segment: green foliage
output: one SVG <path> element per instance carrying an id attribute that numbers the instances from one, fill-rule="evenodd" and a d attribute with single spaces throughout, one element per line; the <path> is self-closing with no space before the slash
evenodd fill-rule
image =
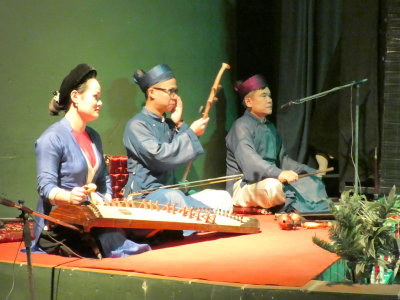
<path id="1" fill-rule="evenodd" d="M 338 204 L 327 198 L 329 208 L 335 219 L 329 231 L 330 242 L 322 240 L 317 237 L 313 237 L 313 242 L 322 248 L 328 251 L 336 254 L 347 261 L 353 282 L 357 282 L 362 283 L 367 282 L 370 277 L 372 266 L 378 265 L 382 268 L 390 268 L 398 260 L 397 246 L 394 232 L 399 224 L 400 218 L 400 196 L 396 194 L 395 186 L 393 187 L 388 197 L 384 197 L 375 201 L 367 201 L 365 195 L 354 194 L 352 190 L 342 193 Z"/>

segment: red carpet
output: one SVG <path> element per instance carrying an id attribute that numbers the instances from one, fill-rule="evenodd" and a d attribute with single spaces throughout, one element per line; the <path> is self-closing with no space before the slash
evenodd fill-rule
<path id="1" fill-rule="evenodd" d="M 200 279 L 223 282 L 264 285 L 297 286 L 302 286 L 323 271 L 339 258 L 335 255 L 327 252 L 314 244 L 311 238 L 315 235 L 326 239 L 329 231 L 325 229 L 302 229 L 287 231 L 281 230 L 271 216 L 256 216 L 260 220 L 262 232 L 258 234 L 240 235 L 217 233 L 206 233 L 186 238 L 182 241 L 168 243 L 159 248 L 149 252 L 125 258 L 111 258 L 99 260 L 68 258 L 45 254 L 32 254 L 33 264 L 86 268 L 127 271 L 183 278 Z M 20 243 L 5 243 L 0 245 L 0 261 L 13 261 Z M 17 262 L 26 262 L 25 253 L 18 253 Z"/>

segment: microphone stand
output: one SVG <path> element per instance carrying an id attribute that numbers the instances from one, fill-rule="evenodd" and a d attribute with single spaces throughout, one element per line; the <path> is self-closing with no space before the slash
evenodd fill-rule
<path id="1" fill-rule="evenodd" d="M 29 221 L 28 219 L 30 214 L 41 217 L 47 220 L 66 227 L 79 231 L 82 230 L 75 226 L 54 218 L 34 211 L 23 205 L 24 201 L 20 200 L 17 204 L 10 200 L 0 197 L 0 204 L 7 206 L 16 208 L 21 211 L 21 215 L 19 216 L 23 221 L 23 239 L 25 244 L 27 257 L 28 274 L 30 297 L 31 300 L 34 300 L 34 294 L 32 270 L 31 253 L 31 234 L 29 225 Z"/>
<path id="2" fill-rule="evenodd" d="M 326 91 L 297 100 L 288 102 L 282 105 L 280 109 L 294 105 L 300 104 L 311 100 L 323 97 L 329 94 L 346 88 L 356 86 L 355 114 L 355 151 L 354 149 L 355 155 L 355 165 L 354 194 L 358 194 L 359 181 L 358 168 L 358 164 L 359 156 L 358 158 L 359 147 L 358 143 L 359 139 L 359 109 L 360 103 L 359 99 L 360 95 L 359 88 L 360 90 L 360 84 L 364 83 L 368 81 L 366 78 L 361 80 L 356 81 L 340 86 L 331 89 Z"/>
<path id="3" fill-rule="evenodd" d="M 25 244 L 27 260 L 28 278 L 29 285 L 30 299 L 33 300 L 35 299 L 34 295 L 33 274 L 32 264 L 31 257 L 31 234 L 29 222 L 29 216 L 27 212 L 22 208 L 24 203 L 23 199 L 18 201 L 20 208 L 21 213 L 19 217 L 20 218 L 22 219 L 23 223 L 23 239 Z"/>

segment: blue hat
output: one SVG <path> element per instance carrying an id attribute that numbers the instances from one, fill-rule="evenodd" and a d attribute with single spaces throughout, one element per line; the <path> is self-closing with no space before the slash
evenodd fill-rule
<path id="1" fill-rule="evenodd" d="M 148 90 L 147 89 L 157 83 L 165 81 L 176 77 L 173 75 L 172 71 L 168 65 L 164 64 L 159 64 L 151 69 L 147 72 L 144 72 L 144 71 L 140 69 L 135 71 L 133 75 L 134 80 L 139 86 L 144 93 Z"/>

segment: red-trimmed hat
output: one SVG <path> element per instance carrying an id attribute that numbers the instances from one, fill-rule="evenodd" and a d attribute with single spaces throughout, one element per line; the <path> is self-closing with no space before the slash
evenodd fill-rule
<path id="1" fill-rule="evenodd" d="M 255 90 L 266 88 L 267 84 L 265 80 L 261 75 L 257 74 L 242 82 L 240 81 L 236 82 L 235 91 L 241 96 L 239 97 L 243 98 L 249 93 Z"/>

